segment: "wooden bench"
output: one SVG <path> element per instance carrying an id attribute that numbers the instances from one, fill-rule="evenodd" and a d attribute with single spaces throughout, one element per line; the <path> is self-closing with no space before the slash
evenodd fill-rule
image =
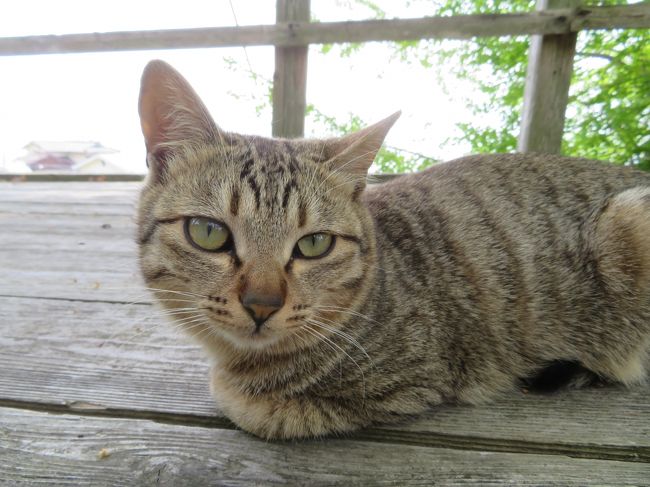
<path id="1" fill-rule="evenodd" d="M 159 315 L 142 286 L 137 269 L 134 210 L 139 183 L 0 182 L 0 485 L 241 485 L 266 484 L 321 485 L 650 485 L 650 388 L 602 388 L 540 396 L 522 392 L 482 407 L 445 406 L 409 423 L 368 429 L 347 437 L 295 442 L 267 442 L 245 434 L 218 413 L 208 392 L 207 361 L 200 349 Z"/>

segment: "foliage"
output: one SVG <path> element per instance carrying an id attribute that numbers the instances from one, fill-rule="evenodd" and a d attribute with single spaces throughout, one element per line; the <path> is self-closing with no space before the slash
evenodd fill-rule
<path id="1" fill-rule="evenodd" d="M 431 157 L 404 149 L 384 145 L 377 154 L 374 165 L 380 173 L 399 173 L 423 170 L 438 161 Z M 223 57 L 228 69 L 235 71 L 245 70 L 246 74 L 257 86 L 256 93 L 243 95 L 234 91 L 229 92 L 230 96 L 239 99 L 246 99 L 254 102 L 258 116 L 265 110 L 272 106 L 272 81 L 251 69 L 242 68 L 240 63 L 232 57 Z M 344 135 L 359 130 L 368 125 L 359 116 L 350 114 L 347 121 L 341 121 L 324 113 L 312 104 L 308 104 L 306 108 L 306 116 L 311 118 L 321 127 L 322 131 L 337 135 Z"/>
<path id="2" fill-rule="evenodd" d="M 607 160 L 618 163 L 632 164 L 644 169 L 650 169 L 650 30 L 624 30 L 620 31 L 587 31 L 579 34 L 562 151 L 568 155 Z M 450 47 L 442 47 L 431 42 L 421 42 L 417 45 L 398 43 L 396 51 L 407 60 L 434 64 L 431 58 L 438 56 L 436 64 L 443 65 L 446 73 L 452 72 L 458 79 L 471 81 L 484 96 L 477 99 L 461 99 L 475 114 L 475 120 L 459 125 L 461 135 L 447 143 L 454 143 L 461 139 L 469 141 L 474 152 L 504 152 L 516 150 L 527 62 L 528 38 L 483 38 Z M 444 0 L 438 7 L 436 15 L 456 15 L 472 13 L 503 13 L 533 10 L 534 2 L 526 0 Z M 497 125 L 481 123 L 487 118 L 500 120 Z M 453 81 L 447 81 L 447 90 L 453 97 Z M 618 1 L 605 1 L 600 4 L 627 3 Z"/>
<path id="3" fill-rule="evenodd" d="M 403 149 L 384 145 L 377 154 L 374 164 L 381 173 L 398 173 L 416 171 L 422 170 L 439 161 L 427 156 Z M 306 115 L 312 117 L 314 121 L 318 123 L 332 133 L 339 135 L 350 133 L 361 129 L 368 125 L 358 116 L 350 114 L 347 121 L 342 122 L 333 117 L 326 115 L 318 109 L 312 104 L 308 104 L 306 111 Z"/>
<path id="4" fill-rule="evenodd" d="M 650 32 L 628 30 L 619 32 L 594 32 L 584 41 L 578 53 L 566 129 L 564 148 L 567 153 L 637 165 L 643 169 L 650 170 Z M 581 61 L 579 57 L 603 60 L 596 69 Z"/>
<path id="5" fill-rule="evenodd" d="M 586 31 L 579 34 L 563 144 L 563 154 L 606 160 L 650 170 L 650 30 L 623 30 L 619 31 Z M 445 142 L 450 145 L 462 140 L 470 143 L 473 152 L 510 152 L 516 150 L 523 98 L 529 40 L 525 37 L 483 38 L 458 42 L 430 40 L 394 42 L 392 58 L 407 63 L 416 63 L 436 70 L 447 95 L 470 108 L 474 119 L 458 125 L 459 135 Z M 534 11 L 535 0 L 415 0 L 406 0 L 405 7 L 424 1 L 433 6 L 432 15 L 457 15 L 481 13 L 508 13 Z M 384 147 L 377 157 L 377 166 L 381 172 L 402 172 L 422 169 L 436 162 L 432 158 L 393 147 Z M 336 120 L 310 105 L 306 112 L 317 124 L 335 134 L 348 133 L 365 125 L 359 117 L 350 114 L 347 121 Z M 338 0 L 338 4 L 356 8 L 363 7 L 372 18 L 387 18 L 387 12 L 377 3 L 383 0 Z M 322 46 L 321 52 L 348 57 L 359 51 L 363 45 L 356 43 Z M 251 70 L 250 75 L 255 82 L 265 86 L 265 97 L 257 104 L 258 110 L 270 105 L 271 87 L 269 80 L 262 80 Z M 456 87 L 459 81 L 472 84 L 477 89 L 470 97 L 458 92 Z M 601 0 L 598 4 L 625 4 L 623 0 Z"/>

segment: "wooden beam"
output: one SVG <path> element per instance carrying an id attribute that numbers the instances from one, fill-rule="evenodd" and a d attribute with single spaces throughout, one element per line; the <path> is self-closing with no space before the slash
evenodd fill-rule
<path id="1" fill-rule="evenodd" d="M 577 33 L 570 33 L 561 35 L 532 36 L 530 46 L 520 133 L 517 150 L 521 152 L 560 153 L 564 128 L 565 115 L 572 72 Z M 537 0 L 537 8 L 541 10 L 577 6 L 580 0 Z"/>
<path id="2" fill-rule="evenodd" d="M 646 29 L 650 27 L 649 23 L 650 17 L 650 3 L 646 1 L 637 4 L 601 7 L 583 6 L 576 10 L 576 14 L 571 23 L 571 31 L 576 32 L 582 30 L 619 29 Z"/>
<path id="3" fill-rule="evenodd" d="M 4 485 L 35 487 L 45 485 L 152 485 L 191 486 L 214 485 L 511 485 L 559 487 L 586 487 L 608 485 L 647 485 L 649 467 L 642 457 L 625 461 L 613 461 L 598 455 L 599 447 L 594 445 L 586 458 L 560 445 L 531 453 L 515 443 L 510 449 L 483 449 L 477 444 L 446 446 L 446 438 L 433 444 L 424 443 L 417 432 L 398 439 L 382 431 L 308 441 L 263 441 L 210 420 L 197 424 L 197 419 L 174 415 L 147 417 L 146 412 L 128 411 L 94 412 L 91 405 L 74 413 L 61 414 L 61 407 L 48 409 L 17 402 L 8 407 L 0 406 L 0 430 L 2 434 L 0 473 Z M 616 415 L 628 405 L 623 402 L 609 414 Z M 100 384 L 105 376 L 97 376 L 93 381 Z M 560 429 L 563 425 L 557 420 L 552 429 Z M 84 347 L 85 343 L 73 342 L 75 347 Z M 559 415 L 574 409 L 566 406 Z M 589 431 L 591 424 L 586 423 L 582 429 Z M 114 395 L 124 395 L 124 391 L 116 391 Z M 119 375 L 115 370 L 106 375 Z M 501 425 L 510 422 L 502 418 Z M 492 424 L 495 431 L 500 424 Z"/>
<path id="4" fill-rule="evenodd" d="M 273 102 L 272 135 L 276 137 L 296 138 L 304 136 L 304 123 L 306 103 L 306 96 L 308 44 L 298 46 L 275 46 L 275 69 L 273 83 Z M 283 23 L 296 21 L 310 22 L 310 0 L 277 0 L 276 9 L 276 22 Z"/>
<path id="5" fill-rule="evenodd" d="M 44 172 L 45 173 L 35 172 L 22 174 L 14 173 L 0 173 L 0 182 L 9 181 L 14 183 L 25 182 L 118 182 L 143 181 L 145 174 L 132 174 L 128 173 L 120 174 L 101 174 L 69 173 L 65 174 Z"/>
<path id="6" fill-rule="evenodd" d="M 578 10 L 568 9 L 515 14 L 491 14 L 409 19 L 374 20 L 323 23 L 290 22 L 271 25 L 140 31 L 13 37 L 0 38 L 0 56 L 140 50 L 205 48 L 261 45 L 292 46 L 347 42 L 392 41 L 441 38 L 462 39 L 481 37 L 540 34 L 560 34 L 589 29 L 650 28 L 650 2 L 640 4 L 582 8 Z"/>

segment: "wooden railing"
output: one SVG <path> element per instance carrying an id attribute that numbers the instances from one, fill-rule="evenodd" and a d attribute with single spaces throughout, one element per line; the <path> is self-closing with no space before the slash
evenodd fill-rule
<path id="1" fill-rule="evenodd" d="M 306 99 L 306 82 L 308 46 L 312 44 L 351 42 L 412 40 L 439 38 L 464 39 L 476 37 L 532 35 L 518 150 L 553 153 L 560 152 L 577 33 L 583 30 L 606 29 L 650 29 L 650 2 L 629 5 L 594 7 L 581 5 L 579 0 L 538 0 L 536 12 L 512 14 L 495 14 L 321 23 L 310 22 L 310 0 L 277 0 L 277 20 L 273 25 L 75 34 L 0 38 L 0 56 L 65 53 L 271 45 L 276 46 L 273 97 L 273 136 L 298 137 L 303 136 Z"/>

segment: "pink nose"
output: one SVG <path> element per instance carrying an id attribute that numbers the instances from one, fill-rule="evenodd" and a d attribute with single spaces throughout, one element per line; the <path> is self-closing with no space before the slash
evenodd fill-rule
<path id="1" fill-rule="evenodd" d="M 267 294 L 251 291 L 246 291 L 240 295 L 240 301 L 246 310 L 256 323 L 256 327 L 259 329 L 267 319 L 282 307 L 284 303 L 284 297 L 280 294 Z"/>

